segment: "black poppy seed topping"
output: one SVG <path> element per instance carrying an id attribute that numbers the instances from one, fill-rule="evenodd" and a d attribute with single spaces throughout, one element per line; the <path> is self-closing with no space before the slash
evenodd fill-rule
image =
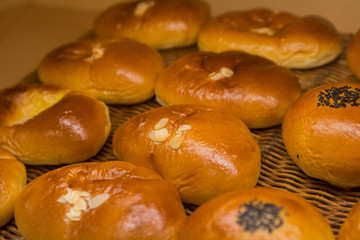
<path id="1" fill-rule="evenodd" d="M 244 228 L 242 230 L 252 233 L 254 233 L 259 230 L 266 231 L 269 233 L 271 233 L 278 228 L 283 224 L 283 220 L 280 215 L 280 213 L 283 209 L 283 207 L 279 207 L 272 203 L 265 203 L 256 199 L 254 199 L 249 202 L 243 204 L 239 206 L 237 223 Z"/>
<path id="2" fill-rule="evenodd" d="M 360 97 L 360 88 L 351 89 L 353 88 L 349 86 L 345 86 L 341 87 L 332 87 L 329 89 L 325 89 L 325 92 L 321 92 L 318 96 L 319 103 L 318 101 L 317 107 L 322 106 L 326 106 L 332 108 L 345 108 L 348 106 L 354 107 L 358 107 L 360 104 L 358 101 Z"/>

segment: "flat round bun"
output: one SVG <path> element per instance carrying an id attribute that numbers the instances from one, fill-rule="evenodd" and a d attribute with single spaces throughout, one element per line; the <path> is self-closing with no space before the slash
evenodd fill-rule
<path id="1" fill-rule="evenodd" d="M 48 53 L 41 61 L 38 67 L 38 74 L 39 78 L 43 83 L 52 84 L 68 88 L 75 91 L 84 91 L 107 103 L 114 104 L 130 104 L 139 103 L 147 100 L 154 95 L 154 88 L 155 82 L 164 67 L 164 61 L 160 54 L 154 49 L 144 44 L 125 38 L 120 39 L 97 39 L 81 40 L 61 46 Z"/>
<path id="2" fill-rule="evenodd" d="M 8 151 L 0 147 L 0 214 L 0 228 L 6 224 L 13 218 L 14 206 L 22 190 L 25 186 L 27 182 L 26 168 L 22 163 L 18 161 L 14 155 Z"/>
<path id="3" fill-rule="evenodd" d="M 79 92 L 71 92 L 70 90 L 50 85 L 34 84 L 22 84 L 4 90 L 0 92 L 0 146 L 12 152 L 21 162 L 31 165 L 53 165 L 78 162 L 86 160 L 95 155 L 102 147 L 109 135 L 110 131 L 110 125 L 108 109 L 104 103 L 87 94 Z"/>
<path id="4" fill-rule="evenodd" d="M 360 29 L 352 38 L 348 46 L 346 54 L 347 54 L 346 57 L 348 65 L 350 69 L 354 74 L 356 77 L 360 79 Z"/>
<path id="5" fill-rule="evenodd" d="M 360 150 L 359 146 L 360 138 L 360 83 L 330 83 L 314 88 L 306 93 L 296 101 L 288 111 L 285 117 L 282 127 L 282 136 L 287 151 L 295 163 L 309 176 L 323 180 L 339 187 L 345 188 L 360 187 Z"/>
<path id="6" fill-rule="evenodd" d="M 99 162 L 74 164 L 51 171 L 37 178 L 28 184 L 24 189 L 15 205 L 15 221 L 20 232 L 26 240 L 58 240 L 77 239 L 110 240 L 114 239 L 131 240 L 139 239 L 162 240 L 177 239 L 178 234 L 186 219 L 185 212 L 176 189 L 165 181 L 153 170 L 141 167 L 137 167 L 130 163 L 115 161 L 109 162 Z"/>
<path id="7" fill-rule="evenodd" d="M 260 172 L 261 159 L 259 146 L 244 123 L 233 115 L 210 107 L 197 105 L 176 105 L 157 108 L 138 115 L 120 126 L 116 131 L 113 138 L 114 153 L 118 159 L 154 169 L 166 180 L 172 183 L 178 189 L 182 202 L 199 205 L 212 198 L 223 193 L 238 189 L 254 187 L 257 182 Z"/>
<path id="8" fill-rule="evenodd" d="M 338 240 L 355 240 L 359 238 L 360 234 L 360 201 L 358 201 L 352 208 L 347 217 L 341 226 L 338 236 Z"/>
<path id="9" fill-rule="evenodd" d="M 144 43 L 159 49 L 165 49 L 175 47 L 188 46 L 196 43 L 199 30 L 209 18 L 210 14 L 210 10 L 208 4 L 201 0 L 145 0 L 143 1 L 128 1 L 112 6 L 100 14 L 94 22 L 93 31 L 97 36 L 106 37 L 128 37 Z"/>
<path id="10" fill-rule="evenodd" d="M 285 67 L 303 69 L 311 68 L 324 65 L 335 59 L 342 52 L 342 41 L 340 35 L 332 24 L 327 20 L 319 16 L 311 16 L 299 17 L 287 12 L 275 13 L 268 9 L 253 9 L 246 11 L 239 11 L 227 12 L 215 17 L 211 20 L 201 29 L 198 39 L 198 45 L 201 50 L 219 52 L 229 50 L 240 50 L 248 53 L 265 57 Z"/>
<path id="11" fill-rule="evenodd" d="M 281 124 L 287 110 L 290 106 L 301 94 L 301 87 L 294 74 L 288 69 L 278 65 L 262 57 L 253 55 L 238 51 L 228 51 L 220 53 L 206 52 L 197 52 L 186 55 L 180 58 L 174 62 L 165 69 L 156 83 L 155 88 L 155 94 L 159 103 L 163 105 L 186 104 L 202 104 L 212 106 L 226 110 L 240 118 L 249 128 L 265 128 Z"/>
<path id="12" fill-rule="evenodd" d="M 185 240 L 234 240 L 238 239 L 245 240 L 280 240 L 278 239 L 305 240 L 313 239 L 320 240 L 335 240 L 333 233 L 328 221 L 325 218 L 316 208 L 304 199 L 292 193 L 281 190 L 266 188 L 255 188 L 236 191 L 222 195 L 207 202 L 195 210 L 189 218 L 184 228 L 182 235 L 180 239 Z"/>

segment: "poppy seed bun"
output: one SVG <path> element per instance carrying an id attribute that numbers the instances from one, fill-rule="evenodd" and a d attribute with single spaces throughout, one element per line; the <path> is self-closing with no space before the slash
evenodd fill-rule
<path id="1" fill-rule="evenodd" d="M 40 176 L 26 186 L 15 205 L 15 221 L 20 232 L 26 240 L 62 240 L 73 239 L 112 240 L 116 239 L 129 240 L 141 239 L 158 240 L 164 240 L 177 239 L 178 234 L 186 219 L 185 212 L 176 189 L 165 181 L 153 170 L 141 167 L 137 167 L 130 163 L 114 161 L 108 162 L 98 162 L 74 164 L 57 169 Z"/>
<path id="2" fill-rule="evenodd" d="M 159 49 L 164 49 L 192 45 L 196 43 L 199 30 L 208 19 L 210 15 L 210 10 L 208 4 L 201 0 L 147 0 L 143 1 L 137 1 L 123 2 L 113 6 L 101 13 L 94 22 L 93 31 L 97 36 L 106 37 L 128 37 Z"/>
<path id="3" fill-rule="evenodd" d="M 159 103 L 163 105 L 190 104 L 202 104 L 216 107 L 230 112 L 238 117 L 250 128 L 265 128 L 281 124 L 287 110 L 290 106 L 301 94 L 301 87 L 294 74 L 288 69 L 278 65 L 262 57 L 238 51 L 228 51 L 220 53 L 206 52 L 199 52 L 191 53 L 180 58 L 167 67 L 160 76 L 155 85 L 155 94 Z"/>
<path id="4" fill-rule="evenodd" d="M 27 181 L 26 169 L 24 165 L 15 158 L 15 156 L 8 151 L 0 147 L 0 214 L 0 227 L 4 226 L 7 223 L 13 218 L 14 206 L 22 190 L 25 186 Z"/>
<path id="5" fill-rule="evenodd" d="M 360 83 L 330 83 L 315 88 L 307 92 L 301 97 L 291 106 L 286 115 L 282 127 L 282 135 L 286 150 L 295 163 L 309 176 L 323 180 L 339 187 L 345 188 L 360 187 L 360 150 L 359 146 L 360 138 Z"/>
<path id="6" fill-rule="evenodd" d="M 261 159 L 259 146 L 247 127 L 241 120 L 231 114 L 207 106 L 193 105 L 177 105 L 157 108 L 138 115 L 121 125 L 116 131 L 113 138 L 113 145 L 115 156 L 120 160 L 127 161 L 137 165 L 151 168 L 158 172 L 164 179 L 172 183 L 178 189 L 182 202 L 199 205 L 212 198 L 223 193 L 238 189 L 254 187 L 257 182 L 260 172 Z"/>
<path id="7" fill-rule="evenodd" d="M 102 147 L 109 135 L 110 131 L 110 125 L 108 109 L 104 103 L 87 94 L 79 92 L 71 92 L 70 90 L 55 86 L 40 84 L 21 84 L 4 90 L 0 92 L 0 146 L 10 151 L 16 156 L 18 160 L 26 164 L 33 165 L 53 165 L 78 162 L 86 160 L 96 154 Z"/>
<path id="8" fill-rule="evenodd" d="M 321 214 L 316 208 L 304 199 L 292 193 L 281 190 L 266 188 L 251 188 L 237 191 L 220 196 L 209 201 L 195 210 L 189 218 L 182 233 L 181 240 L 235 240 L 239 239 L 244 240 L 320 240 L 335 240 L 333 233 L 328 221 Z"/>
<path id="9" fill-rule="evenodd" d="M 201 29 L 198 39 L 198 45 L 201 50 L 218 52 L 230 50 L 240 50 L 248 53 L 265 57 L 285 67 L 303 69 L 311 68 L 323 65 L 335 59 L 342 52 L 342 41 L 340 35 L 332 24 L 327 20 L 319 16 L 311 16 L 299 17 L 287 12 L 275 13 L 268 9 L 253 9 L 246 11 L 237 11 L 227 12 L 216 17 L 211 20 Z"/>
<path id="10" fill-rule="evenodd" d="M 348 46 L 346 54 L 347 54 L 346 57 L 348 65 L 350 69 L 354 74 L 358 78 L 360 79 L 360 30 L 358 30 L 358 31 L 352 38 Z"/>
<path id="11" fill-rule="evenodd" d="M 133 104 L 142 102 L 147 100 L 154 95 L 154 88 L 155 82 L 164 66 L 164 61 L 160 54 L 154 49 L 144 44 L 128 39 L 123 38 L 121 39 L 97 39 L 81 40 L 63 45 L 48 53 L 41 61 L 38 67 L 38 72 L 39 78 L 43 83 L 52 84 L 68 88 L 75 91 L 84 91 L 109 104 Z"/>

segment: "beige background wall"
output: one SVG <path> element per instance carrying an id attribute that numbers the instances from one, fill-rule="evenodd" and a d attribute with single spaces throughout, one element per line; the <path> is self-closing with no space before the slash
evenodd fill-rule
<path id="1" fill-rule="evenodd" d="M 23 77 L 35 70 L 42 57 L 51 50 L 58 46 L 76 39 L 90 30 L 92 22 L 97 15 L 106 8 L 122 0 L 0 0 L 0 89 L 6 87 L 10 86 L 22 80 Z M 229 10 L 242 9 L 247 9 L 257 7 L 267 7 L 277 11 L 290 11 L 299 15 L 317 14 L 327 18 L 332 21 L 339 31 L 345 33 L 349 33 L 357 31 L 360 27 L 360 0 L 206 0 L 210 4 L 213 14 L 216 15 Z"/>
<path id="2" fill-rule="evenodd" d="M 205 0 L 212 5 L 213 14 L 217 14 L 232 9 L 245 9 L 255 7 L 261 7 L 263 6 L 271 8 L 278 11 L 290 10 L 301 15 L 308 14 L 318 14 L 334 21 L 336 26 L 343 31 L 351 31 L 360 27 L 360 16 L 359 12 L 360 6 L 360 0 Z M 90 11 L 98 11 L 107 7 L 113 4 L 125 0 L 28 0 L 28 1 L 39 4 L 46 4 L 56 6 L 69 7 L 73 8 L 86 9 Z"/>
<path id="3" fill-rule="evenodd" d="M 205 0 L 212 6 L 213 14 L 215 15 L 231 9 L 244 9 L 256 7 L 269 7 L 277 11 L 291 11 L 300 15 L 311 14 L 319 14 L 333 21 L 338 29 L 345 32 L 354 31 L 360 28 L 360 16 L 359 12 L 360 6 L 360 0 Z M 0 9 L 13 5 L 19 4 L 42 5 L 70 8 L 83 11 L 98 12 L 116 3 L 125 0 L 0 0 Z"/>

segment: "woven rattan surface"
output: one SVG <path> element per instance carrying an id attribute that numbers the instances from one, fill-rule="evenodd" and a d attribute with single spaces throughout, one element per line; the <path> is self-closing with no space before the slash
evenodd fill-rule
<path id="1" fill-rule="evenodd" d="M 360 198 L 360 188 L 348 190 L 340 189 L 330 185 L 323 181 L 311 178 L 305 175 L 295 164 L 290 158 L 285 150 L 281 136 L 281 126 L 267 128 L 269 129 L 252 130 L 253 135 L 258 141 L 260 145 L 262 153 L 262 161 L 261 174 L 257 186 L 262 187 L 269 187 L 287 190 L 305 198 L 318 208 L 321 212 L 329 221 L 336 236 L 340 227 L 354 203 Z M 344 44 L 344 50 L 342 55 L 335 61 L 325 66 L 319 68 L 308 70 L 294 70 L 294 71 L 300 82 L 304 91 L 325 83 L 334 82 L 359 82 L 350 71 L 347 65 L 345 57 L 345 51 L 352 36 L 351 34 L 343 34 Z M 161 106 L 153 99 L 141 104 L 128 106 L 114 105 L 109 105 L 112 125 L 112 129 L 110 137 L 100 152 L 88 161 L 108 161 L 115 160 L 112 149 L 112 137 L 115 130 L 123 123 L 134 116 L 143 112 Z M 17 229 L 14 220 L 0 229 L 0 240 L 9 239 L 22 239 L 21 235 Z M 187 53 L 196 51 L 195 47 L 190 48 L 178 49 L 164 51 L 162 54 L 167 64 L 169 64 L 177 58 Z M 61 166 L 27 166 L 27 176 L 29 181 L 43 174 Z M 35 72 L 25 78 L 24 82 L 34 83 L 39 81 Z M 193 206 L 185 206 L 188 215 L 197 207 Z"/>

